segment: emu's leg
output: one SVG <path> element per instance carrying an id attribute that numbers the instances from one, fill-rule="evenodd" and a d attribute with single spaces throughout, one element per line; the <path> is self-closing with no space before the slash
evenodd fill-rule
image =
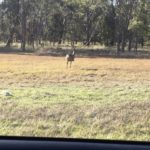
<path id="1" fill-rule="evenodd" d="M 67 60 L 66 67 L 67 69 L 68 67 L 68 62 Z"/>
<path id="2" fill-rule="evenodd" d="M 70 69 L 72 66 L 72 60 L 70 63 Z"/>

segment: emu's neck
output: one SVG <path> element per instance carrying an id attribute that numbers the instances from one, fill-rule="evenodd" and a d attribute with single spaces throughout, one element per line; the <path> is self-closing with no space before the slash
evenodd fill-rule
<path id="1" fill-rule="evenodd" d="M 75 55 L 75 51 L 73 51 L 72 55 Z"/>

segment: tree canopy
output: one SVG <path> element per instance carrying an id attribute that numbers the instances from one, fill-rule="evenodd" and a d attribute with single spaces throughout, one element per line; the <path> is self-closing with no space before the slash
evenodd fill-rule
<path id="1" fill-rule="evenodd" d="M 126 47 L 128 48 L 128 51 L 137 50 L 139 44 L 144 45 L 144 41 L 150 41 L 150 1 L 146 0 L 3 0 L 0 4 L 0 41 L 4 41 L 9 48 L 14 40 L 21 43 L 22 50 L 26 50 L 26 44 L 30 44 L 34 47 L 34 41 L 38 42 L 39 45 L 44 41 L 48 41 L 60 44 L 64 41 L 69 40 L 73 45 L 79 41 L 88 46 L 93 43 L 98 43 L 103 44 L 107 46 L 112 46 L 117 45 L 117 52 L 124 52 Z"/>

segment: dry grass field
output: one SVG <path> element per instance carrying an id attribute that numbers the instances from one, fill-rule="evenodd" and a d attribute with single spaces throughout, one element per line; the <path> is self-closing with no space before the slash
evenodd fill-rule
<path id="1" fill-rule="evenodd" d="M 139 140 L 150 141 L 150 59 L 134 59 L 90 58 L 77 58 L 71 69 L 66 69 L 66 63 L 63 57 L 55 57 L 11 54 L 0 54 L 0 135 L 7 135 L 39 136 L 58 137 L 88 138 L 105 139 Z M 5 90 L 12 92 L 10 96 L 3 95 Z"/>

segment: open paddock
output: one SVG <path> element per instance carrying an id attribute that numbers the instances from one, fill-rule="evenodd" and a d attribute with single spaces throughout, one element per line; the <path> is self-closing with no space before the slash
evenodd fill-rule
<path id="1" fill-rule="evenodd" d="M 1 135 L 12 135 L 35 136 L 62 137 L 70 137 L 85 138 L 83 137 L 103 139 L 149 140 L 150 142 L 150 63 L 150 59 L 135 59 L 103 58 L 77 58 L 73 64 L 72 69 L 67 69 L 64 57 L 55 57 L 14 54 L 0 54 L 0 131 Z M 11 92 L 11 96 L 6 96 L 3 94 L 5 90 Z"/>

